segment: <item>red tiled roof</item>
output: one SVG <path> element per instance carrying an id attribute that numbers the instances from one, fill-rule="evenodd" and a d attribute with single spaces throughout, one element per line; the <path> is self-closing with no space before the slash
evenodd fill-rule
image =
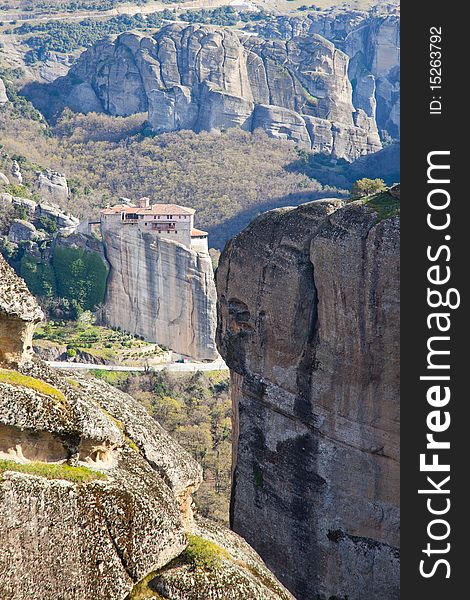
<path id="1" fill-rule="evenodd" d="M 118 205 L 100 210 L 101 214 L 115 214 L 123 212 L 125 213 L 161 215 L 191 215 L 195 214 L 195 210 L 193 209 L 174 204 L 156 204 L 142 208 L 125 205 Z"/>
<path id="2" fill-rule="evenodd" d="M 191 237 L 207 236 L 208 234 L 208 232 L 194 228 L 193 228 L 191 232 Z"/>

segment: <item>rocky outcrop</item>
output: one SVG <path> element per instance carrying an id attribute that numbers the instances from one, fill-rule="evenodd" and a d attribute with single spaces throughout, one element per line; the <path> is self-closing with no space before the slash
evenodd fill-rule
<path id="1" fill-rule="evenodd" d="M 35 361 L 22 366 L 10 363 L 0 370 L 0 573 L 2 600 L 73 598 L 77 600 L 123 600 L 131 597 L 196 598 L 252 598 L 256 600 L 293 600 L 292 596 L 271 574 L 258 556 L 241 538 L 219 526 L 195 519 L 192 510 L 192 494 L 201 483 L 202 469 L 160 426 L 135 399 L 104 383 L 82 374 L 58 373 Z M 0 327 L 14 318 L 27 327 L 39 317 L 38 307 L 23 285 L 0 258 Z M 205 549 L 204 562 L 186 550 L 190 542 Z M 6 356 L 7 346 L 3 334 L 0 338 L 0 356 Z M 137 596 L 137 591 L 146 586 L 146 594 Z"/>
<path id="2" fill-rule="evenodd" d="M 11 174 L 10 176 L 14 183 L 16 183 L 22 185 L 23 181 L 23 177 L 18 163 L 15 159 L 12 163 Z"/>
<path id="3" fill-rule="evenodd" d="M 129 332 L 168 347 L 177 352 L 202 360 L 213 360 L 218 356 L 215 344 L 216 312 L 216 293 L 211 260 L 207 252 L 196 252 L 179 243 L 159 238 L 151 233 L 144 233 L 130 225 L 113 227 L 101 225 L 106 257 L 110 266 L 104 311 L 107 323 L 111 326 L 118 326 Z"/>
<path id="4" fill-rule="evenodd" d="M 47 169 L 43 172 L 38 172 L 37 175 L 36 188 L 42 199 L 46 202 L 58 203 L 60 204 L 66 202 L 69 196 L 69 191 L 67 181 L 64 175 L 50 169 Z"/>
<path id="5" fill-rule="evenodd" d="M 6 104 L 9 101 L 8 98 L 5 85 L 2 79 L 0 77 L 0 105 Z"/>
<path id="6" fill-rule="evenodd" d="M 346 598 L 350 600 L 397 600 L 398 590 L 399 500 L 399 223 L 397 198 L 387 193 L 341 207 L 342 201 L 327 200 L 265 213 L 226 245 L 216 274 L 219 302 L 217 339 L 219 350 L 231 370 L 235 437 L 231 524 L 262 555 L 268 565 L 299 600 Z"/>
<path id="7" fill-rule="evenodd" d="M 327 148 L 336 157 L 351 160 L 381 148 L 374 114 L 353 105 L 352 90 L 348 75 L 348 56 L 321 35 L 296 36 L 288 42 L 245 36 L 226 29 L 197 25 L 186 26 L 174 24 L 163 28 L 153 36 L 131 33 L 120 34 L 115 40 L 103 40 L 83 53 L 66 78 L 58 79 L 52 86 L 54 92 L 60 94 L 65 104 L 83 112 L 102 111 L 115 115 L 128 115 L 147 111 L 150 124 L 157 133 L 185 129 L 217 131 L 237 126 L 249 131 L 262 127 L 270 136 L 293 141 L 306 149 Z M 317 127 L 313 138 L 309 118 L 320 119 L 324 127 Z M 323 130 L 329 141 L 322 143 Z M 346 137 L 344 142 L 336 140 Z"/>
<path id="8" fill-rule="evenodd" d="M 35 326 L 43 317 L 43 313 L 36 301 L 29 292 L 23 280 L 18 277 L 4 259 L 0 256 L 0 366 L 19 366 L 32 356 L 32 338 Z"/>
<path id="9" fill-rule="evenodd" d="M 348 76 L 353 88 L 353 103 L 356 110 L 362 110 L 369 118 L 375 122 L 383 138 L 399 139 L 400 95 L 400 19 L 395 8 L 391 7 L 379 14 L 374 10 L 369 12 L 346 10 L 321 11 L 292 16 L 280 15 L 272 18 L 254 27 L 258 33 L 266 38 L 283 39 L 289 41 L 318 34 L 330 41 L 349 56 Z"/>

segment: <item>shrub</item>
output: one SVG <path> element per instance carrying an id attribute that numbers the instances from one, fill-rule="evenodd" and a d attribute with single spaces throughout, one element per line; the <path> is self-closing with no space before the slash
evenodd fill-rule
<path id="1" fill-rule="evenodd" d="M 45 216 L 41 216 L 39 219 L 39 228 L 42 229 L 51 235 L 57 232 L 58 229 L 57 222 L 49 217 Z"/>
<path id="2" fill-rule="evenodd" d="M 47 298 L 52 298 L 56 293 L 56 285 L 54 272 L 51 266 L 48 262 L 37 259 L 29 255 L 25 254 L 21 259 L 20 264 L 20 275 L 25 281 L 30 291 L 37 296 Z"/>
<path id="3" fill-rule="evenodd" d="M 383 179 L 376 179 L 362 178 L 354 183 L 351 190 L 351 199 L 357 199 L 384 191 L 387 188 Z"/>
<path id="4" fill-rule="evenodd" d="M 199 569 L 212 571 L 218 568 L 221 564 L 223 559 L 230 559 L 230 554 L 224 549 L 213 542 L 192 534 L 188 534 L 188 545 L 182 556 L 189 562 Z"/>
<path id="5" fill-rule="evenodd" d="M 107 268 L 98 252 L 88 252 L 82 249 L 74 248 L 54 248 L 52 263 L 56 278 L 58 295 L 73 301 L 78 319 L 84 310 L 93 310 L 104 301 L 107 275 Z"/>

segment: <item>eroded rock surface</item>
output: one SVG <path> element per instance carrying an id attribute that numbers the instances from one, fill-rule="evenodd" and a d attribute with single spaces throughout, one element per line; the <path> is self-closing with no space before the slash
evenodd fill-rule
<path id="1" fill-rule="evenodd" d="M 256 31 L 268 38 L 291 40 L 301 37 L 307 37 L 318 34 L 332 42 L 350 57 L 348 76 L 353 88 L 353 104 L 357 110 L 363 110 L 376 124 L 383 137 L 399 138 L 400 114 L 400 18 L 395 9 L 390 8 L 389 14 L 375 14 L 376 11 L 367 12 L 363 11 L 346 10 L 330 13 L 322 11 L 293 16 L 278 15 L 255 27 Z"/>
<path id="2" fill-rule="evenodd" d="M 69 198 L 69 190 L 67 181 L 64 175 L 50 169 L 47 169 L 43 172 L 39 172 L 37 175 L 36 187 L 43 201 L 62 204 Z"/>
<path id="3" fill-rule="evenodd" d="M 341 201 L 312 202 L 294 209 L 280 209 L 262 215 L 226 246 L 218 266 L 217 283 L 219 299 L 218 348 L 231 370 L 235 436 L 233 485 L 231 512 L 232 525 L 263 557 L 268 565 L 299 600 L 338 598 L 381 600 L 398 599 L 399 493 L 399 218 L 358 201 L 341 208 Z M 394 206 L 394 198 L 387 194 L 381 199 Z"/>
<path id="4" fill-rule="evenodd" d="M 0 366 L 15 366 L 27 361 L 32 354 L 32 338 L 35 326 L 44 316 L 36 300 L 29 292 L 23 280 L 18 277 L 10 266 L 0 256 Z"/>
<path id="5" fill-rule="evenodd" d="M 314 140 L 307 122 L 308 117 L 320 119 L 332 140 L 328 150 L 336 157 L 351 160 L 381 148 L 373 111 L 353 106 L 352 88 L 348 76 L 349 57 L 328 40 L 317 34 L 295 37 L 286 42 L 282 40 L 265 40 L 236 33 L 230 30 L 202 25 L 185 25 L 173 24 L 163 28 L 153 36 L 133 33 L 120 34 L 115 40 L 106 39 L 84 52 L 67 77 L 58 80 L 52 85 L 67 105 L 83 112 L 100 110 L 114 115 L 129 115 L 148 111 L 149 122 L 156 133 L 184 129 L 219 131 L 234 126 L 250 131 L 260 127 L 273 137 L 293 141 L 307 149 L 317 149 L 323 129 L 317 128 Z M 335 143 L 337 136 L 346 136 L 350 141 Z"/>
<path id="6" fill-rule="evenodd" d="M 215 344 L 216 314 L 216 292 L 212 264 L 207 252 L 198 252 L 178 243 L 159 238 L 151 233 L 144 233 L 130 226 L 119 228 L 103 227 L 103 240 L 106 256 L 110 266 L 105 303 L 105 317 L 110 326 L 118 326 L 127 331 L 166 346 L 177 352 L 202 360 L 214 360 L 218 355 Z"/>
<path id="7" fill-rule="evenodd" d="M 163 586 L 158 598 L 231 598 L 249 597 L 255 600 L 293 600 L 291 594 L 276 580 L 253 550 L 235 534 L 213 524 L 196 522 L 192 509 L 192 492 L 198 488 L 202 478 L 202 469 L 132 397 L 87 375 L 53 371 L 36 360 L 19 366 L 8 363 L 0 371 L 0 552 L 1 600 L 17 600 L 71 598 L 78 600 L 125 600 L 144 580 L 159 578 Z M 0 354 L 5 355 L 4 325 L 14 318 L 27 326 L 40 317 L 40 311 L 25 287 L 0 258 Z M 203 544 L 212 543 L 215 552 L 224 558 L 215 567 L 200 563 L 188 565 L 185 553 L 191 535 Z"/>

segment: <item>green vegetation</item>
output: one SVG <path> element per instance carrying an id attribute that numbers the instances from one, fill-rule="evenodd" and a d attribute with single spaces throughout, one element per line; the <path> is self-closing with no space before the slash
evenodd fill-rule
<path id="1" fill-rule="evenodd" d="M 51 265 L 47 262 L 36 258 L 28 254 L 24 254 L 20 261 L 20 275 L 26 282 L 30 290 L 35 296 L 47 298 L 51 298 L 56 295 L 56 284 L 54 271 Z"/>
<path id="2" fill-rule="evenodd" d="M 13 69 L 0 67 L 0 75 L 5 85 L 7 95 L 10 102 L 0 107 L 0 115 L 3 113 L 9 115 L 9 118 L 20 119 L 22 118 L 39 123 L 44 124 L 44 119 L 41 113 L 24 97 L 18 94 L 19 82 L 24 76 L 23 70 L 19 68 Z"/>
<path id="3" fill-rule="evenodd" d="M 254 12 L 239 11 L 229 5 L 212 9 L 188 10 L 182 12 L 168 9 L 159 12 L 149 13 L 144 17 L 140 14 L 115 16 L 105 19 L 85 18 L 79 22 L 75 21 L 52 20 L 40 23 L 24 23 L 12 29 L 7 29 L 4 33 L 12 33 L 18 36 L 25 36 L 24 42 L 30 49 L 26 56 L 26 63 L 33 63 L 39 60 L 45 60 L 47 52 L 71 52 L 80 48 L 89 47 L 106 36 L 134 30 L 145 31 L 158 29 L 169 22 L 179 19 L 192 23 L 206 23 L 221 26 L 234 26 L 241 22 L 258 21 L 266 17 L 265 11 Z"/>
<path id="4" fill-rule="evenodd" d="M 1 8 L 8 9 L 18 9 L 27 12 L 44 14 L 59 12 L 66 12 L 75 13 L 81 11 L 106 11 L 115 8 L 121 4 L 130 2 L 127 0 L 34 0 L 34 3 L 29 0 L 10 0 Z M 134 5 L 145 5 L 149 0 L 131 0 Z"/>
<path id="5" fill-rule="evenodd" d="M 86 312 L 81 315 L 77 321 L 50 321 L 46 324 L 39 326 L 36 330 L 34 340 L 35 345 L 44 348 L 67 347 L 66 353 L 68 358 L 74 358 L 78 352 L 84 352 L 98 359 L 103 359 L 114 364 L 140 365 L 162 357 L 163 351 L 159 346 L 144 341 L 137 337 L 127 333 L 92 324 L 93 317 L 90 313 Z M 109 372 L 109 377 L 118 379 L 121 373 L 115 372 Z"/>
<path id="6" fill-rule="evenodd" d="M 171 374 L 167 372 L 125 373 L 117 374 L 98 370 L 92 373 L 107 381 L 141 401 L 150 413 L 204 468 L 204 481 L 194 497 L 199 512 L 205 516 L 227 524 L 230 489 L 231 454 L 231 405 L 227 372 L 217 372 L 186 374 Z"/>
<path id="7" fill-rule="evenodd" d="M 363 204 L 371 209 L 378 214 L 379 220 L 387 219 L 396 216 L 400 215 L 400 200 L 396 198 L 386 191 L 368 197 L 362 200 Z"/>
<path id="8" fill-rule="evenodd" d="M 25 281 L 32 293 L 43 300 L 44 308 L 50 315 L 61 314 L 69 318 L 77 319 L 83 312 L 95 310 L 103 303 L 105 294 L 108 269 L 99 253 L 76 248 L 64 248 L 56 247 L 53 252 L 51 260 L 36 257 L 26 253 L 24 244 L 20 244 L 18 248 L 10 252 L 8 245 L 1 248 L 2 253 L 8 261 Z"/>
<path id="9" fill-rule="evenodd" d="M 0 369 L 0 383 L 4 383 L 19 387 L 27 388 L 48 396 L 61 403 L 66 401 L 64 394 L 59 390 L 44 381 L 25 375 L 13 370 Z"/>
<path id="10" fill-rule="evenodd" d="M 88 252 L 79 248 L 62 248 L 56 247 L 53 253 L 52 264 L 56 279 L 58 296 L 74 301 L 85 310 L 93 310 L 104 301 L 108 269 L 98 252 Z"/>
<path id="11" fill-rule="evenodd" d="M 354 182 L 351 191 L 351 199 L 357 199 L 384 191 L 387 188 L 383 179 L 375 179 L 363 178 Z"/>
<path id="12" fill-rule="evenodd" d="M 125 600 L 155 600 L 164 599 L 164 597 L 159 594 L 155 591 L 149 586 L 150 582 L 155 578 L 157 572 L 151 572 L 134 586 L 130 593 Z"/>
<path id="13" fill-rule="evenodd" d="M 230 554 L 224 549 L 215 543 L 198 536 L 192 534 L 188 534 L 188 545 L 180 558 L 188 562 L 198 569 L 209 571 L 213 571 L 220 567 L 223 559 L 227 560 L 231 558 Z"/>
<path id="14" fill-rule="evenodd" d="M 0 459 L 0 476 L 7 471 L 12 471 L 39 476 L 49 479 L 57 479 L 70 481 L 74 483 L 81 484 L 100 479 L 106 479 L 105 475 L 99 472 L 84 466 L 75 467 L 65 464 L 34 462 L 24 464 L 18 463 L 12 460 L 6 460 Z"/>
<path id="15" fill-rule="evenodd" d="M 27 60 L 31 63 L 37 60 L 43 60 L 49 51 L 60 52 L 70 52 L 80 48 L 91 46 L 99 40 L 107 36 L 133 30 L 145 30 L 160 27 L 166 18 L 174 18 L 173 12 L 167 10 L 157 13 L 153 13 L 144 18 L 140 14 L 132 15 L 121 15 L 102 20 L 87 18 L 79 22 L 51 21 L 36 24 L 26 23 L 9 31 L 17 35 L 23 35 L 31 33 L 37 34 L 24 39 L 26 44 L 32 49 L 27 55 Z"/>

